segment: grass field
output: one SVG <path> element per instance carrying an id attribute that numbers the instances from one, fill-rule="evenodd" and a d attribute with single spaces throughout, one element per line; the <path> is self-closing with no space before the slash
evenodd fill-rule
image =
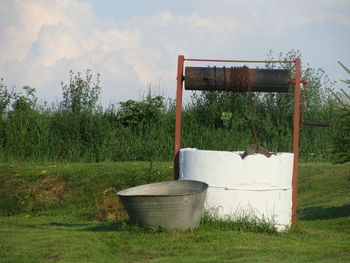
<path id="1" fill-rule="evenodd" d="M 241 225 L 233 223 L 205 222 L 197 229 L 183 232 L 146 229 L 134 226 L 129 223 L 121 206 L 114 194 L 116 190 L 144 183 L 171 179 L 172 167 L 170 163 L 149 163 L 137 162 L 88 164 L 76 163 L 72 164 L 66 163 L 54 164 L 26 163 L 0 163 L 0 262 L 350 262 L 350 163 L 342 165 L 334 165 L 326 163 L 306 163 L 300 165 L 299 185 L 298 224 L 296 232 L 276 233 L 251 229 L 244 230 Z"/>

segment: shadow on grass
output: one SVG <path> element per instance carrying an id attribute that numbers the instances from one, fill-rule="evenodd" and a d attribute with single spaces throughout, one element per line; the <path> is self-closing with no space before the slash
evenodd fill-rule
<path id="1" fill-rule="evenodd" d="M 327 207 L 329 208 L 321 207 L 311 207 L 303 209 L 299 211 L 299 216 L 301 220 L 322 220 L 333 219 L 341 217 L 346 217 L 350 216 L 350 205 L 343 205 L 345 206 L 333 207 Z"/>
<path id="2" fill-rule="evenodd" d="M 29 228 L 44 229 L 48 227 L 55 227 L 56 230 L 66 230 L 70 229 L 72 231 L 81 231 L 102 232 L 125 231 L 132 230 L 132 229 L 136 230 L 141 229 L 141 228 L 133 224 L 128 220 L 120 220 L 110 223 L 105 222 L 101 223 L 94 223 L 90 222 L 84 223 L 69 223 L 53 222 L 42 224 L 38 224 L 36 225 L 32 224 L 22 225 L 22 227 Z"/>
<path id="3" fill-rule="evenodd" d="M 81 227 L 90 225 L 88 223 L 72 224 L 63 223 L 55 222 L 51 222 L 53 223 L 49 223 L 45 225 L 50 226 L 66 227 Z"/>
<path id="4" fill-rule="evenodd" d="M 119 220 L 112 223 L 104 223 L 90 227 L 82 229 L 81 231 L 102 232 L 123 231 L 129 231 L 141 233 L 159 233 L 171 231 L 172 230 L 168 230 L 161 227 L 156 228 L 150 227 L 145 227 L 139 226 L 133 223 L 128 219 L 123 219 L 125 220 Z"/>
<path id="5" fill-rule="evenodd" d="M 130 224 L 132 224 L 129 221 L 125 220 L 118 220 L 118 221 L 111 223 L 103 223 L 82 229 L 81 231 L 100 232 L 123 231 L 129 230 L 128 229 Z"/>
<path id="6" fill-rule="evenodd" d="M 129 229 L 134 227 L 134 225 L 128 220 L 119 220 L 112 223 L 103 222 L 103 223 L 87 223 L 75 224 L 53 222 L 45 225 L 49 226 L 53 226 L 69 228 L 80 228 L 76 230 L 78 231 L 82 231 L 101 232 L 122 231 L 129 230 Z"/>
<path id="7" fill-rule="evenodd" d="M 161 228 L 154 228 L 142 227 L 132 223 L 129 219 L 123 219 L 112 222 L 104 222 L 98 223 L 94 222 L 80 223 L 69 223 L 53 222 L 42 224 L 31 224 L 21 225 L 25 228 L 45 229 L 48 227 L 55 227 L 55 230 L 65 230 L 76 231 L 87 232 L 85 231 L 92 232 L 108 232 L 125 231 L 129 231 L 147 233 L 156 233 L 165 232 L 168 230 Z"/>

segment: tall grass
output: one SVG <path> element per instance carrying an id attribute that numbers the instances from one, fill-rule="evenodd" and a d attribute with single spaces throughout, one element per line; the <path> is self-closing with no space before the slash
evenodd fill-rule
<path id="1" fill-rule="evenodd" d="M 174 126 L 174 110 L 165 110 L 157 121 L 151 121 L 147 124 L 132 126 L 123 126 L 114 118 L 104 112 L 70 114 L 58 110 L 53 112 L 36 110 L 21 112 L 16 112 L 9 117 L 1 120 L 0 161 L 20 160 L 92 162 L 109 161 L 168 161 L 172 160 Z M 243 150 L 247 144 L 256 143 L 252 134 L 249 120 L 245 120 L 243 124 L 229 126 L 201 123 L 200 118 L 192 109 L 185 109 L 183 113 L 182 147 L 192 147 L 210 150 Z M 260 143 L 271 151 L 292 151 L 292 125 L 287 121 L 279 124 L 269 113 L 263 112 L 258 119 L 256 128 Z M 301 126 L 300 133 L 300 149 L 301 159 L 307 161 L 328 161 L 332 158 L 330 152 L 331 141 L 329 136 L 334 128 L 325 128 Z M 322 113 L 322 109 L 316 114 L 318 118 Z"/>
<path id="2" fill-rule="evenodd" d="M 114 161 L 171 161 L 173 157 L 173 145 L 175 114 L 174 101 L 160 96 L 155 96 L 150 93 L 139 101 L 131 100 L 112 105 L 105 109 L 97 105 L 101 88 L 99 84 L 99 75 L 94 83 L 91 71 L 87 70 L 85 80 L 79 72 L 76 76 L 72 71 L 69 84 L 62 83 L 63 101 L 50 107 L 45 104 L 39 105 L 35 96 L 35 89 L 24 87 L 25 94 L 13 92 L 0 82 L 0 161 L 19 160 L 89 162 Z M 294 93 L 243 94 L 219 92 L 196 92 L 192 94 L 191 100 L 183 109 L 182 134 L 181 146 L 212 150 L 242 150 L 249 144 L 256 143 L 262 145 L 272 152 L 292 151 Z M 308 99 L 306 105 L 306 119 L 338 123 L 334 109 L 335 101 L 326 88 L 331 84 L 321 83 L 323 73 L 307 69 L 302 73 L 309 78 Z M 300 126 L 300 159 L 306 161 L 328 161 L 332 159 L 331 150 L 331 135 L 337 129 L 336 125 L 326 128 Z"/>

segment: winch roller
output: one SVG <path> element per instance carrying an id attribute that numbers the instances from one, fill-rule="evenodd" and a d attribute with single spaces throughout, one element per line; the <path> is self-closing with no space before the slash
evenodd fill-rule
<path id="1" fill-rule="evenodd" d="M 282 69 L 251 69 L 245 66 L 243 67 L 185 67 L 185 89 L 188 90 L 222 91 L 239 92 L 289 92 L 289 71 Z"/>

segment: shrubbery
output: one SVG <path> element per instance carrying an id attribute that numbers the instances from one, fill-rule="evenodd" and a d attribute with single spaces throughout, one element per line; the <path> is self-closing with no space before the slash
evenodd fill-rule
<path id="1" fill-rule="evenodd" d="M 344 163 L 350 161 L 350 98 L 349 94 L 342 89 L 341 91 L 342 93 L 336 96 L 338 103 L 337 112 L 339 117 L 337 119 L 335 133 L 331 136 L 332 140 L 333 152 L 335 156 L 335 163 Z M 350 75 L 350 70 L 343 65 L 340 61 L 339 63 L 344 69 Z M 350 79 L 345 80 L 341 80 L 350 88 Z"/>
<path id="2" fill-rule="evenodd" d="M 148 94 L 139 101 L 130 100 L 112 105 L 104 110 L 99 104 L 101 88 L 99 84 L 99 74 L 94 81 L 92 73 L 88 70 L 85 75 L 70 72 L 70 84 L 61 83 L 64 97 L 59 104 L 54 106 L 38 105 L 35 90 L 29 87 L 23 87 L 24 93 L 17 93 L 0 82 L 0 160 L 13 160 L 74 161 L 86 162 L 139 160 L 144 161 L 172 161 L 175 112 L 173 100 L 168 100 L 162 96 Z M 258 143 L 272 151 L 292 151 L 293 101 L 293 93 L 246 94 L 210 92 L 197 92 L 192 94 L 191 102 L 184 106 L 183 113 L 182 147 L 196 147 L 202 149 L 229 150 L 243 150 L 247 144 Z M 329 88 L 333 85 L 322 70 L 315 70 L 305 66 L 303 76 L 309 79 L 308 98 L 306 105 L 306 117 L 313 120 L 324 121 L 345 121 L 344 117 L 339 118 L 334 110 L 335 100 Z M 301 127 L 300 140 L 300 156 L 303 161 L 320 160 L 318 161 L 331 160 L 332 142 L 330 134 L 334 134 L 337 126 L 333 125 L 329 128 Z M 291 60 L 301 54 L 292 50 L 280 59 Z M 268 58 L 272 59 L 272 52 Z M 280 67 L 286 67 L 283 63 Z"/>

